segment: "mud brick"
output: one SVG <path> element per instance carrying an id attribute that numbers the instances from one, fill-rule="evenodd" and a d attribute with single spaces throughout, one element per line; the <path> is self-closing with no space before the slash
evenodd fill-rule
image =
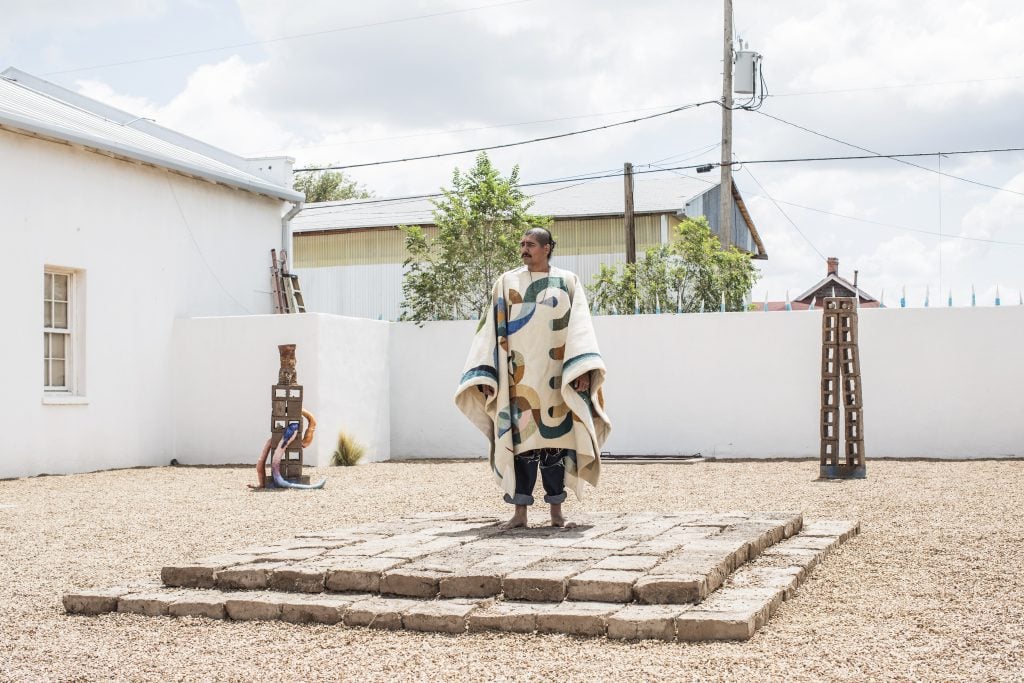
<path id="1" fill-rule="evenodd" d="M 89 589 L 72 591 L 67 593 L 61 598 L 65 611 L 70 614 L 93 615 L 118 611 L 118 601 L 121 597 L 140 590 L 140 586 L 120 586 L 106 589 Z M 153 584 L 152 589 L 158 588 Z"/>
<path id="2" fill-rule="evenodd" d="M 166 566 L 161 569 L 161 578 L 164 585 L 174 587 L 205 588 L 212 588 L 215 584 L 215 573 L 220 570 L 246 560 L 242 557 L 236 557 L 231 561 L 203 562 L 203 561 L 187 564 Z"/>
<path id="3" fill-rule="evenodd" d="M 155 591 L 146 593 L 132 593 L 122 596 L 118 601 L 117 611 L 123 613 L 130 613 L 148 616 L 164 616 L 168 614 L 170 604 L 178 597 L 178 593 L 170 591 Z"/>
<path id="4" fill-rule="evenodd" d="M 593 569 L 604 570 L 647 571 L 653 568 L 662 558 L 657 555 L 622 555 L 619 554 L 607 557 L 593 565 Z"/>
<path id="5" fill-rule="evenodd" d="M 413 597 L 432 598 L 438 594 L 440 579 L 448 575 L 435 571 L 421 570 L 405 567 L 401 567 L 391 570 L 385 571 L 380 579 L 379 590 L 380 594 L 388 594 Z"/>
<path id="6" fill-rule="evenodd" d="M 674 574 L 648 575 L 638 579 L 634 586 L 634 594 L 640 603 L 649 604 L 679 604 L 700 602 L 709 592 L 707 575 L 702 573 L 683 574 Z"/>
<path id="7" fill-rule="evenodd" d="M 750 555 L 750 539 L 737 535 L 731 535 L 727 536 L 723 534 L 713 539 L 704 539 L 685 547 L 678 559 L 693 563 L 699 563 L 702 568 L 707 567 L 708 572 L 717 571 L 724 577 L 732 572 L 746 561 Z"/>
<path id="8" fill-rule="evenodd" d="M 324 548 L 314 547 L 307 547 L 305 548 L 289 548 L 268 554 L 263 557 L 264 561 L 273 562 L 300 562 L 317 557 L 325 553 Z"/>
<path id="9" fill-rule="evenodd" d="M 766 550 L 762 556 L 766 561 L 778 566 L 798 566 L 803 568 L 807 571 L 813 570 L 822 559 L 823 553 L 817 550 L 805 548 L 792 548 L 783 543 Z"/>
<path id="10" fill-rule="evenodd" d="M 540 556 L 530 555 L 493 555 L 463 569 L 458 570 L 440 580 L 439 592 L 442 597 L 457 597 L 474 598 L 495 596 L 501 593 L 503 578 L 512 573 L 523 570 L 541 561 Z"/>
<path id="11" fill-rule="evenodd" d="M 731 586 L 740 587 L 767 588 L 781 591 L 781 599 L 789 600 L 806 578 L 806 572 L 802 567 L 796 566 L 788 567 L 745 567 L 731 576 L 729 580 Z"/>
<path id="12" fill-rule="evenodd" d="M 860 521 L 822 521 L 807 522 L 801 531 L 801 536 L 834 536 L 838 538 L 840 542 L 844 542 L 860 532 Z"/>
<path id="13" fill-rule="evenodd" d="M 467 569 L 455 573 L 440 580 L 438 591 L 439 595 L 444 598 L 479 598 L 496 596 L 501 593 L 503 575 L 496 573 L 485 573 L 478 570 Z"/>
<path id="14" fill-rule="evenodd" d="M 380 629 L 397 630 L 402 628 L 402 616 L 404 612 L 422 603 L 421 601 L 393 598 L 372 597 L 367 599 L 353 603 L 346 609 L 343 619 L 345 625 L 350 627 L 357 626 Z"/>
<path id="15" fill-rule="evenodd" d="M 505 576 L 502 582 L 502 588 L 506 599 L 540 602 L 561 602 L 566 596 L 568 578 L 578 573 L 578 569 L 560 569 L 542 570 L 533 568 L 512 573 Z"/>
<path id="16" fill-rule="evenodd" d="M 404 628 L 416 631 L 451 633 L 457 634 L 466 632 L 467 626 L 467 620 L 470 614 L 477 609 L 480 603 L 476 601 L 464 600 L 445 600 L 443 601 L 432 601 L 418 604 L 405 611 L 402 618 Z"/>
<path id="17" fill-rule="evenodd" d="M 590 569 L 570 578 L 568 583 L 567 596 L 570 601 L 584 601 L 626 603 L 631 602 L 633 598 L 633 585 L 643 574 L 637 571 Z"/>
<path id="18" fill-rule="evenodd" d="M 799 532 L 803 526 L 803 517 L 802 513 L 789 511 L 773 511 L 769 512 L 765 511 L 749 521 L 754 523 L 778 526 L 782 527 L 782 538 L 787 538 Z"/>
<path id="19" fill-rule="evenodd" d="M 346 609 L 358 599 L 352 596 L 332 595 L 299 595 L 280 598 L 281 610 L 281 620 L 291 623 L 318 623 L 331 625 L 340 623 Z"/>
<path id="20" fill-rule="evenodd" d="M 788 550 L 801 549 L 819 551 L 826 554 L 839 546 L 840 542 L 839 538 L 834 536 L 805 536 L 801 535 L 790 539 L 782 547 Z"/>
<path id="21" fill-rule="evenodd" d="M 676 638 L 675 618 L 686 608 L 678 605 L 629 605 L 610 615 L 607 619 L 607 634 L 608 638 L 627 639 L 655 639 L 673 642 Z"/>
<path id="22" fill-rule="evenodd" d="M 490 631 L 498 631 L 520 633 L 533 633 L 537 627 L 537 615 L 550 608 L 551 604 L 541 603 L 528 603 L 503 601 L 490 604 L 474 611 L 467 617 L 469 632 Z"/>
<path id="23" fill-rule="evenodd" d="M 543 633 L 562 633 L 572 635 L 582 635 L 597 636 L 605 634 L 607 626 L 607 618 L 621 608 L 616 605 L 597 602 L 570 602 L 566 601 L 537 613 L 537 631 Z"/>
<path id="24" fill-rule="evenodd" d="M 225 589 L 240 589 L 244 590 L 265 589 L 268 585 L 270 574 L 274 570 L 286 565 L 281 562 L 257 562 L 225 568 L 214 573 L 215 583 L 218 588 Z"/>
<path id="25" fill-rule="evenodd" d="M 272 570 L 268 582 L 268 587 L 273 590 L 286 592 L 319 593 L 324 591 L 327 570 L 325 565 L 321 563 L 300 563 L 282 567 Z"/>
<path id="26" fill-rule="evenodd" d="M 722 640 L 748 640 L 768 619 L 767 611 L 763 605 L 750 605 L 743 609 L 732 611 L 713 611 L 695 610 L 684 612 L 675 619 L 677 640 L 683 642 Z"/>
<path id="27" fill-rule="evenodd" d="M 380 557 L 348 557 L 346 558 L 332 558 L 330 564 L 325 566 L 326 573 L 325 584 L 326 589 L 332 591 L 342 591 L 379 592 L 381 573 L 404 564 L 406 560 Z"/>
<path id="28" fill-rule="evenodd" d="M 596 538 L 590 538 L 579 541 L 574 544 L 574 547 L 580 549 L 600 549 L 612 551 L 618 551 L 633 547 L 638 543 L 633 540 L 598 537 Z"/>
<path id="29" fill-rule="evenodd" d="M 225 594 L 219 591 L 203 590 L 180 592 L 179 597 L 171 602 L 168 608 L 168 615 L 178 617 L 200 617 L 212 619 L 222 619 L 226 617 Z"/>
<path id="30" fill-rule="evenodd" d="M 395 547 L 379 554 L 382 556 L 409 560 L 413 560 L 425 557 L 429 555 L 456 547 L 463 544 L 457 539 L 441 538 L 431 540 L 404 547 Z"/>
<path id="31" fill-rule="evenodd" d="M 783 590 L 773 587 L 732 587 L 722 589 L 711 598 L 695 608 L 685 611 L 676 618 L 677 640 L 682 641 L 721 640 L 745 640 L 750 638 L 758 628 L 764 625 L 781 602 Z"/>
<path id="32" fill-rule="evenodd" d="M 280 619 L 281 613 L 281 603 L 276 595 L 264 592 L 254 592 L 246 595 L 229 596 L 225 601 L 225 609 L 228 616 L 233 620 L 246 621 L 254 620 L 271 621 Z"/>

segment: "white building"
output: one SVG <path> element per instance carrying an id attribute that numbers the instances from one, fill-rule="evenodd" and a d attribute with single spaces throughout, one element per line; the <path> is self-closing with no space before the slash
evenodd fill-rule
<path id="1" fill-rule="evenodd" d="M 175 453 L 172 408 L 175 392 L 188 396 L 190 387 L 176 385 L 172 362 L 172 328 L 176 318 L 272 313 L 269 270 L 271 250 L 288 244 L 288 219 L 301 207 L 303 196 L 290 189 L 291 159 L 283 158 L 244 159 L 11 68 L 0 76 L 0 200 L 8 290 L 2 350 L 6 363 L 0 405 L 6 447 L 0 461 L 0 478 L 125 466 L 166 464 Z M 189 399 L 216 407 L 218 396 L 201 393 Z"/>

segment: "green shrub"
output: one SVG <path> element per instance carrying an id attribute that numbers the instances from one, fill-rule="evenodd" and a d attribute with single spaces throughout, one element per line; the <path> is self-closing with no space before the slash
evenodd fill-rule
<path id="1" fill-rule="evenodd" d="M 337 446 L 332 456 L 332 464 L 336 466 L 350 466 L 358 464 L 365 454 L 365 446 L 343 431 L 338 434 Z"/>

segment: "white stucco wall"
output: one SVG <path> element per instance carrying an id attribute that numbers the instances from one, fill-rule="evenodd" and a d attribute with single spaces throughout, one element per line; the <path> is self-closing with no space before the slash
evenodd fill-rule
<path id="1" fill-rule="evenodd" d="M 485 439 L 453 408 L 452 397 L 476 323 L 429 323 L 424 326 L 325 315 L 269 316 L 268 253 L 280 241 L 281 202 L 0 130 L 0 225 L 8 247 L 6 270 L 11 289 L 0 348 L 6 362 L 0 402 L 0 433 L 19 435 L 0 460 L 0 478 L 168 463 L 173 456 L 185 463 L 253 463 L 269 427 L 269 388 L 277 376 L 276 344 L 298 343 L 300 377 L 307 387 L 307 405 L 320 419 L 319 437 L 306 456 L 309 464 L 327 464 L 338 429 L 349 430 L 369 447 L 369 460 L 418 457 L 481 457 L 486 451 Z M 598 317 L 594 325 L 610 371 L 606 393 L 614 428 L 605 450 L 627 454 L 692 454 L 722 457 L 818 456 L 819 312 Z M 1024 360 L 1015 348 L 1024 333 L 1024 306 L 992 308 L 864 310 L 860 313 L 867 457 L 1024 457 L 1020 386 L 1024 386 Z M 81 269 L 78 307 L 85 313 L 78 364 L 85 374 L 74 404 L 46 404 L 42 387 L 42 274 L 46 265 Z"/>
<path id="2" fill-rule="evenodd" d="M 390 416 L 388 408 L 388 323 L 310 313 L 293 315 L 243 316 L 178 320 L 175 325 L 173 366 L 175 370 L 173 421 L 176 438 L 174 456 L 183 464 L 226 464 L 255 463 L 271 429 L 271 386 L 277 382 L 279 365 L 278 344 L 296 344 L 297 376 L 304 390 L 303 404 L 319 422 L 314 441 L 304 453 L 304 463 L 317 466 L 329 465 L 339 430 L 345 430 L 367 447 L 365 462 L 387 460 L 390 456 Z"/>
<path id="3" fill-rule="evenodd" d="M 606 396 L 614 430 L 604 450 L 621 454 L 700 454 L 717 457 L 819 457 L 820 312 L 639 316 L 602 316 L 595 319 L 596 332 L 609 369 Z M 1024 359 L 1014 347 L 1024 334 L 1024 307 L 993 308 L 861 310 L 860 318 L 866 454 L 870 457 L 975 458 L 1013 456 L 1024 457 L 1024 423 L 1019 388 L 1024 382 Z M 427 323 L 422 329 L 403 322 L 392 327 L 392 457 L 480 457 L 486 453 L 485 439 L 455 410 L 451 399 L 475 323 Z"/>
<path id="4" fill-rule="evenodd" d="M 5 311 L 6 333 L 0 337 L 0 351 L 7 362 L 0 400 L 3 433 L 24 433 L 0 459 L 0 477 L 167 463 L 173 453 L 171 335 L 175 317 L 269 312 L 269 250 L 279 245 L 282 202 L 0 129 L 0 224 L 6 248 L 5 278 L 12 290 Z M 44 405 L 40 367 L 43 354 L 42 280 L 45 265 L 81 269 L 85 276 L 78 303 L 84 311 L 82 357 L 76 360 L 84 375 L 80 401 L 73 405 Z"/>

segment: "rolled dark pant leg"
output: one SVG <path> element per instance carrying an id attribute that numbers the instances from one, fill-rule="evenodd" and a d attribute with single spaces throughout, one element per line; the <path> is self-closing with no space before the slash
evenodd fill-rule
<path id="1" fill-rule="evenodd" d="M 539 457 L 539 467 L 545 494 L 544 501 L 550 504 L 561 504 L 567 497 L 565 489 L 565 469 L 564 460 L 567 452 L 563 449 L 550 449 Z"/>
<path id="2" fill-rule="evenodd" d="M 504 495 L 505 502 L 516 505 L 531 505 L 535 502 L 532 493 L 536 483 L 538 466 L 538 459 L 533 451 L 514 455 L 514 470 L 516 479 L 515 496 Z"/>

